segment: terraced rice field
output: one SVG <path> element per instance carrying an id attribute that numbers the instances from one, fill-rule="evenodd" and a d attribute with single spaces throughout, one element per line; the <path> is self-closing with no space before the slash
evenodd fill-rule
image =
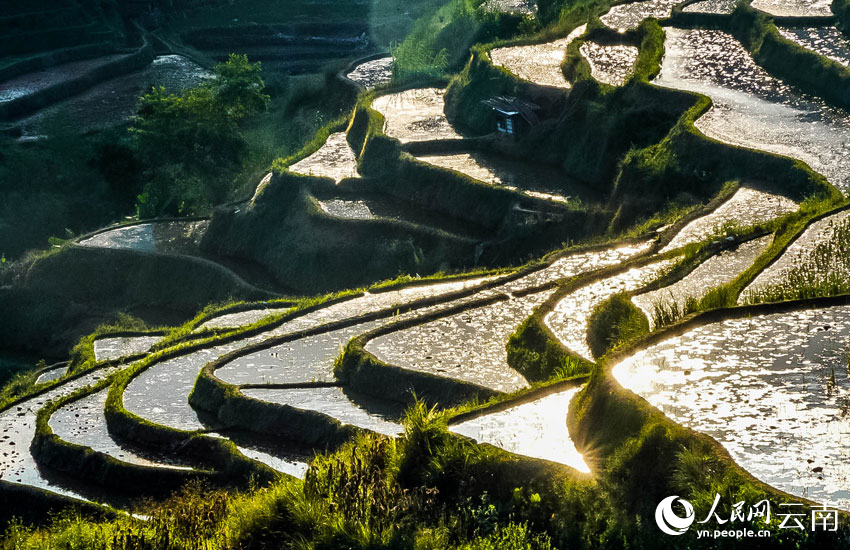
<path id="1" fill-rule="evenodd" d="M 565 56 L 567 46 L 585 32 L 586 26 L 582 25 L 570 32 L 568 36 L 561 39 L 546 43 L 498 48 L 491 50 L 489 54 L 494 65 L 504 67 L 522 79 L 541 85 L 568 89 L 572 86 L 565 78 L 560 68 Z"/>

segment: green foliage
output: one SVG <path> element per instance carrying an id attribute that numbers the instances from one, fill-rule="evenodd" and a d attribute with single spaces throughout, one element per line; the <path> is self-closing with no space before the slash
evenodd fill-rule
<path id="1" fill-rule="evenodd" d="M 601 357 L 610 350 L 626 342 L 648 333 L 649 329 L 649 323 L 643 312 L 632 303 L 630 295 L 626 293 L 621 293 L 613 296 L 598 305 L 592 313 L 588 321 L 587 338 L 589 346 L 595 357 Z"/>
<path id="2" fill-rule="evenodd" d="M 457 546 L 457 550 L 550 550 L 552 546 L 549 537 L 545 535 L 535 534 L 530 531 L 527 525 L 510 523 L 496 532 L 485 537 L 479 537 L 467 543 Z"/>
<path id="3" fill-rule="evenodd" d="M 565 350 L 556 339 L 552 337 L 540 320 L 539 316 L 535 314 L 521 324 L 510 337 L 506 345 L 508 364 L 530 381 L 543 381 L 555 378 L 567 378 L 590 371 L 592 367 L 591 363 Z"/>
<path id="4" fill-rule="evenodd" d="M 138 200 L 139 217 L 153 217 L 169 214 L 186 214 L 202 212 L 225 200 L 229 194 L 233 179 L 241 167 L 242 155 L 246 149 L 246 143 L 238 125 L 241 121 L 266 109 L 270 98 L 262 92 L 264 87 L 259 63 L 251 64 L 245 55 L 232 54 L 226 63 L 217 65 L 215 79 L 175 95 L 162 88 L 155 88 L 141 97 L 138 113 L 130 130 L 133 152 L 142 164 L 146 185 Z"/>

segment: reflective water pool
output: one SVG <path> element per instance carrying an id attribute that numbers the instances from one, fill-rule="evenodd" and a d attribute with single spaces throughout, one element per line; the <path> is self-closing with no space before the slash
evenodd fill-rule
<path id="1" fill-rule="evenodd" d="M 710 137 L 736 145 L 764 150 L 802 160 L 845 192 L 850 188 L 850 114 L 826 105 L 822 100 L 804 95 L 770 75 L 755 63 L 740 43 L 727 33 L 713 30 L 684 30 L 668 28 L 661 73 L 654 82 L 659 85 L 701 93 L 711 97 L 715 107 L 696 121 L 696 127 Z"/>
<path id="2" fill-rule="evenodd" d="M 750 7 L 778 16 L 832 16 L 831 7 L 831 0 L 753 0 Z"/>
<path id="3" fill-rule="evenodd" d="M 733 224 L 740 227 L 744 227 L 769 221 L 783 215 L 797 210 L 798 206 L 794 201 L 782 196 L 746 187 L 740 187 L 733 196 L 712 212 L 696 219 L 686 225 L 661 251 L 665 252 L 676 249 L 686 245 L 702 241 L 713 235 L 720 233 L 724 225 Z"/>
<path id="4" fill-rule="evenodd" d="M 417 88 L 396 93 L 380 96 L 373 101 L 372 107 L 385 117 L 384 133 L 391 137 L 397 138 L 403 143 L 441 139 L 458 139 L 462 137 L 454 131 L 444 114 L 444 98 L 445 90 L 440 88 Z"/>
<path id="5" fill-rule="evenodd" d="M 337 199 L 318 201 L 321 209 L 329 215 L 346 219 L 360 220 L 367 219 L 375 219 L 375 216 L 370 209 L 367 203 L 363 201 L 356 201 Z"/>
<path id="6" fill-rule="evenodd" d="M 651 18 L 662 19 L 670 16 L 673 7 L 682 0 L 648 0 L 648 1 L 628 3 L 614 6 L 604 15 L 600 18 L 604 24 L 613 29 L 623 32 L 627 30 L 637 28 L 644 19 Z"/>
<path id="7" fill-rule="evenodd" d="M 325 143 L 316 152 L 288 167 L 290 171 L 307 175 L 333 178 L 337 183 L 343 179 L 359 177 L 357 167 L 356 158 L 347 141 L 345 132 L 337 132 L 329 135 Z"/>
<path id="8" fill-rule="evenodd" d="M 577 387 L 556 393 L 498 412 L 478 417 L 449 427 L 450 431 L 469 437 L 480 443 L 488 443 L 513 453 L 552 461 L 564 464 L 585 473 L 591 472 L 583 457 L 577 450 L 570 436 L 566 423 L 571 399 L 583 388 Z"/>
<path id="9" fill-rule="evenodd" d="M 623 273 L 584 286 L 561 299 L 550 313 L 545 316 L 544 322 L 567 349 L 589 360 L 593 360 L 593 355 L 587 343 L 587 330 L 589 318 L 595 307 L 615 294 L 622 292 L 637 290 L 660 275 L 674 264 L 677 260 L 664 260 L 641 267 L 630 269 Z"/>
<path id="10" fill-rule="evenodd" d="M 490 58 L 494 65 L 504 67 L 520 78 L 541 85 L 570 89 L 571 84 L 566 80 L 561 69 L 561 64 L 564 60 L 567 46 L 575 39 L 585 33 L 586 25 L 582 25 L 571 32 L 567 37 L 550 42 L 530 45 L 495 48 L 489 52 Z"/>
<path id="11" fill-rule="evenodd" d="M 603 45 L 590 41 L 585 41 L 580 48 L 580 52 L 590 65 L 592 76 L 599 81 L 614 86 L 622 86 L 632 74 L 639 52 L 636 47 L 625 45 Z"/>
<path id="12" fill-rule="evenodd" d="M 209 224 L 208 220 L 188 222 L 165 222 L 137 224 L 105 231 L 78 242 L 80 246 L 103 248 L 126 249 L 139 251 L 186 254 L 197 253 L 197 246 Z"/>
<path id="13" fill-rule="evenodd" d="M 654 308 L 660 304 L 667 308 L 675 307 L 679 311 L 684 311 L 688 298 L 699 299 L 712 289 L 732 281 L 741 273 L 750 267 L 753 263 L 772 243 L 773 237 L 770 235 L 746 242 L 731 250 L 725 250 L 711 257 L 680 280 L 673 284 L 654 291 L 634 296 L 632 300 L 646 315 L 650 323 L 650 328 L 654 327 Z"/>
<path id="14" fill-rule="evenodd" d="M 850 306 L 831 308 L 726 321 L 698 328 L 637 353 L 614 367 L 613 374 L 619 383 L 645 398 L 675 421 L 712 436 L 725 446 L 736 461 L 759 479 L 789 493 L 850 509 L 850 461 L 846 460 L 850 438 L 850 381 L 847 367 L 848 333 L 850 329 Z"/>
<path id="15" fill-rule="evenodd" d="M 806 48 L 840 63 L 846 66 L 850 65 L 850 40 L 834 26 L 826 26 L 824 27 L 778 27 L 779 33 L 784 37 L 801 45 Z"/>
<path id="16" fill-rule="evenodd" d="M 787 278 L 794 271 L 804 269 L 810 270 L 814 276 L 825 276 L 831 273 L 845 278 L 849 276 L 843 254 L 836 254 L 834 250 L 827 249 L 822 253 L 816 253 L 818 248 L 823 248 L 835 235 L 837 229 L 845 227 L 850 219 L 850 211 L 843 211 L 813 223 L 793 242 L 779 258 L 765 269 L 744 289 L 738 300 L 739 305 L 755 299 L 758 294 L 773 286 L 787 284 Z"/>
<path id="17" fill-rule="evenodd" d="M 367 61 L 356 66 L 346 77 L 356 82 L 367 89 L 371 89 L 383 84 L 390 82 L 392 75 L 392 69 L 393 57 L 384 57 L 375 60 Z"/>
<path id="18" fill-rule="evenodd" d="M 163 338 L 162 336 L 124 336 L 120 337 L 115 337 L 99 338 L 94 341 L 93 348 L 96 361 L 112 360 L 145 353 Z"/>
<path id="19" fill-rule="evenodd" d="M 734 10 L 738 0 L 704 0 L 689 5 L 683 8 L 684 12 L 704 13 L 725 14 L 731 14 Z"/>

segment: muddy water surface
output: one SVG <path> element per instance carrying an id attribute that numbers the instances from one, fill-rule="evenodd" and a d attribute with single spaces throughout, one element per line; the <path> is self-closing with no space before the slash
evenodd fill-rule
<path id="1" fill-rule="evenodd" d="M 394 436 L 400 434 L 404 428 L 394 420 L 391 415 L 376 414 L 372 411 L 384 408 L 379 404 L 369 403 L 369 410 L 355 403 L 339 387 L 327 387 L 325 388 L 262 389 L 246 389 L 242 391 L 246 396 L 265 401 L 288 405 L 300 409 L 316 411 L 335 418 L 344 424 L 348 424 L 387 435 Z"/>
<path id="2" fill-rule="evenodd" d="M 613 368 L 613 376 L 625 387 L 642 396 L 676 422 L 712 436 L 725 446 L 736 461 L 759 479 L 789 493 L 850 509 L 850 462 L 846 459 L 850 441 L 850 383 L 847 372 L 848 334 L 850 330 L 850 307 L 838 307 L 726 321 L 698 328 L 637 353 Z"/>
<path id="3" fill-rule="evenodd" d="M 734 10 L 738 0 L 704 0 L 689 5 L 683 8 L 683 12 L 694 13 L 731 14 Z"/>
<path id="4" fill-rule="evenodd" d="M 480 443 L 488 443 L 513 453 L 557 462 L 587 473 L 591 472 L 582 456 L 577 450 L 570 436 L 566 423 L 570 402 L 582 387 L 577 387 L 556 393 L 498 412 L 481 416 L 449 427 L 450 431 L 469 437 Z"/>
<path id="5" fill-rule="evenodd" d="M 831 0 L 753 0 L 750 7 L 778 16 L 790 16 L 794 17 L 799 16 L 820 16 L 827 17 L 832 16 L 831 7 Z"/>

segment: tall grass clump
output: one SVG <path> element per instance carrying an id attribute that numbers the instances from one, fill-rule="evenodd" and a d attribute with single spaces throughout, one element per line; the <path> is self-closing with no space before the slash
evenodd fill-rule
<path id="1" fill-rule="evenodd" d="M 649 332 L 649 321 L 640 309 L 632 303 L 630 295 L 626 293 L 621 293 L 613 296 L 596 307 L 589 318 L 587 336 L 589 346 L 595 357 L 600 357 L 610 350 L 627 341 L 636 338 Z"/>
<path id="2" fill-rule="evenodd" d="M 844 294 L 850 293 L 850 220 L 846 219 L 835 225 L 829 238 L 815 243 L 800 264 L 794 266 L 783 274 L 782 279 L 746 295 L 746 303 L 758 303 L 788 300 L 796 300 Z"/>

